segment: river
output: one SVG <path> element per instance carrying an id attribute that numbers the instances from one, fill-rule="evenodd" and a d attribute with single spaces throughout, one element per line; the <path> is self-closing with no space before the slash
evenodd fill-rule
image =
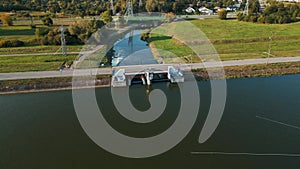
<path id="1" fill-rule="evenodd" d="M 197 121 L 191 131 L 183 141 L 172 149 L 161 155 L 142 159 L 133 159 L 116 156 L 100 148 L 85 134 L 78 121 L 73 105 L 71 91 L 65 91 L 4 95 L 0 95 L 0 169 L 23 169 L 47 168 L 64 169 L 115 168 L 133 169 L 137 168 L 150 169 L 200 168 L 223 169 L 278 168 L 298 168 L 300 164 L 300 156 L 294 154 L 300 154 L 300 98 L 300 75 L 287 75 L 264 78 L 234 79 L 227 81 L 228 89 L 227 101 L 223 117 L 216 131 L 208 141 L 202 144 L 198 143 L 198 137 L 205 120 L 210 103 L 210 82 L 198 81 L 201 98 L 201 104 Z M 150 87 L 163 90 L 166 94 L 168 99 L 167 109 L 161 117 L 152 123 L 141 125 L 128 121 L 118 114 L 113 105 L 110 95 L 110 88 L 102 88 L 96 89 L 96 95 L 102 99 L 98 103 L 103 109 L 103 115 L 116 130 L 131 136 L 147 137 L 163 132 L 176 118 L 180 100 L 178 96 L 178 88 L 167 83 L 155 83 Z M 149 106 L 147 90 L 145 86 L 136 85 L 131 87 L 130 98 L 138 110 L 146 110 Z M 196 152 L 216 152 L 200 154 Z"/>
<path id="2" fill-rule="evenodd" d="M 138 65 L 153 64 L 157 64 L 157 62 L 154 58 L 150 49 L 146 42 L 141 40 L 141 33 L 146 30 L 132 30 L 131 32 L 127 34 L 121 39 L 114 44 L 115 55 L 112 60 L 112 66 L 119 66 Z"/>

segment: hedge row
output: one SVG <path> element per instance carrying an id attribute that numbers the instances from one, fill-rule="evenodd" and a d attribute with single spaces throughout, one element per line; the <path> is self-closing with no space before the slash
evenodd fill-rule
<path id="1" fill-rule="evenodd" d="M 0 47 L 17 47 L 24 46 L 24 42 L 19 40 L 1 40 L 0 43 Z"/>

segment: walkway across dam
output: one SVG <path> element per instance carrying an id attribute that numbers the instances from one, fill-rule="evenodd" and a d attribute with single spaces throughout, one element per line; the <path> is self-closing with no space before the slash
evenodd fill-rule
<path id="1" fill-rule="evenodd" d="M 117 69 L 113 71 L 112 82 L 112 86 L 115 87 L 120 87 L 129 86 L 135 81 L 139 81 L 144 85 L 151 85 L 152 81 L 170 81 L 171 83 L 175 83 L 184 82 L 184 77 L 183 73 L 180 68 L 180 67 L 175 68 L 174 66 L 168 66 L 164 65 L 159 68 L 154 66 L 152 67 L 154 68 L 148 67 L 145 69 L 137 71 L 128 67 L 127 69 L 123 68 L 125 67 Z"/>
<path id="2" fill-rule="evenodd" d="M 148 68 L 155 68 L 163 70 L 166 70 L 168 66 L 174 66 L 171 64 L 154 64 L 150 65 L 142 65 L 126 66 L 122 66 L 114 68 L 98 68 L 88 69 L 66 70 L 61 73 L 57 70 L 58 71 L 45 71 L 23 72 L 0 73 L 0 80 L 8 80 L 29 79 L 44 78 L 63 77 L 80 76 L 92 74 L 95 75 L 103 75 L 112 74 L 113 69 L 120 69 L 125 68 L 127 73 L 134 71 L 138 72 L 139 71 Z M 266 58 L 250 59 L 240 60 L 236 60 L 222 61 L 221 65 L 225 67 L 228 66 L 239 66 L 272 63 L 296 62 L 300 62 L 300 56 L 296 56 L 294 57 L 288 57 Z M 185 64 L 181 64 L 183 70 L 187 68 L 192 69 L 207 68 L 220 67 L 220 62 L 208 61 L 210 62 Z"/>

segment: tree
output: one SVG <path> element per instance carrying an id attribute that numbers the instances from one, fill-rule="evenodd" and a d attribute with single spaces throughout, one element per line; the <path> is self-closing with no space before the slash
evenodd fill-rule
<path id="1" fill-rule="evenodd" d="M 11 17 L 8 15 L 4 15 L 0 17 L 1 22 L 2 20 L 3 25 L 8 26 L 12 26 L 13 24 Z"/>
<path id="2" fill-rule="evenodd" d="M 147 12 L 150 12 L 148 13 L 155 11 L 155 9 L 158 4 L 156 0 L 146 0 L 146 8 Z"/>
<path id="3" fill-rule="evenodd" d="M 101 16 L 101 20 L 106 24 L 112 21 L 113 19 L 110 13 L 110 11 L 106 11 L 102 13 Z"/>
<path id="4" fill-rule="evenodd" d="M 255 14 L 259 13 L 260 7 L 260 5 L 259 0 L 249 0 L 249 12 L 248 10 L 249 15 L 254 14 Z"/>
<path id="5" fill-rule="evenodd" d="M 53 25 L 53 20 L 48 16 L 43 18 L 42 19 L 43 24 L 48 26 Z"/>
<path id="6" fill-rule="evenodd" d="M 35 31 L 35 33 L 36 37 L 40 37 L 42 35 L 40 29 L 38 27 Z"/>
<path id="7" fill-rule="evenodd" d="M 220 10 L 218 13 L 218 15 L 219 19 L 224 20 L 228 19 L 227 18 L 227 11 L 225 10 Z"/>

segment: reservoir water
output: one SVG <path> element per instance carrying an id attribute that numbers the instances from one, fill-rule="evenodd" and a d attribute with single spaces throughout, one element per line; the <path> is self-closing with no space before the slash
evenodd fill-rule
<path id="1" fill-rule="evenodd" d="M 300 164 L 300 155 L 300 74 L 274 77 L 241 79 L 228 80 L 228 95 L 224 115 L 216 131 L 208 141 L 202 144 L 198 143 L 198 137 L 205 120 L 210 103 L 210 83 L 199 81 L 198 84 L 201 97 L 201 104 L 197 121 L 188 136 L 179 144 L 168 152 L 151 158 L 137 159 L 124 158 L 109 153 L 100 148 L 85 134 L 78 121 L 73 105 L 71 91 L 66 91 L 5 95 L 0 95 L 0 169 L 23 169 L 48 168 L 63 169 L 70 168 L 75 169 L 104 168 L 142 169 L 187 168 L 237 169 L 264 168 L 298 168 Z M 168 99 L 166 111 L 160 118 L 152 123 L 142 125 L 128 121 L 119 114 L 114 107 L 110 95 L 110 88 L 102 88 L 96 89 L 97 97 L 101 98 L 98 104 L 103 110 L 103 115 L 115 129 L 130 136 L 147 137 L 161 133 L 169 127 L 177 116 L 180 100 L 178 88 L 174 85 L 170 86 L 166 83 L 154 83 L 150 89 L 160 89 L 164 91 Z M 149 106 L 147 90 L 145 86 L 131 86 L 130 93 L 131 101 L 138 110 L 146 110 Z M 216 152 L 202 154 L 191 152 Z"/>

